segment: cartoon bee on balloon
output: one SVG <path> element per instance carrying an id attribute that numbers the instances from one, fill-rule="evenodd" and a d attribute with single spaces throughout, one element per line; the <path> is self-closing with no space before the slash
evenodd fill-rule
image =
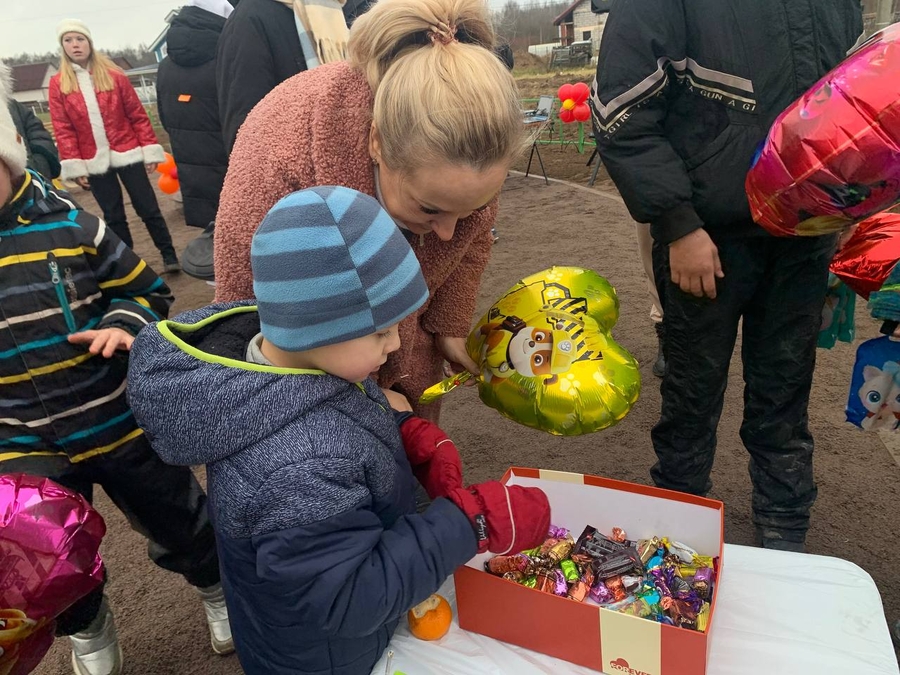
<path id="1" fill-rule="evenodd" d="M 640 387 L 638 364 L 630 354 L 613 340 L 610 333 L 618 318 L 618 300 L 612 285 L 593 271 L 572 267 L 554 267 L 520 281 L 491 307 L 468 337 L 467 352 L 480 367 L 479 373 L 451 377 L 426 391 L 421 402 L 428 402 L 454 388 L 473 375 L 477 378 L 481 400 L 514 421 L 558 435 L 576 435 L 599 430 L 620 421 L 638 398 Z"/>

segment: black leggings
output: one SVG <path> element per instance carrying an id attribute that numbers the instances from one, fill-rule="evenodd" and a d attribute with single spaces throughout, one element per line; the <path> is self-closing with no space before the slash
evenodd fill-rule
<path id="1" fill-rule="evenodd" d="M 146 226 L 152 240 L 166 262 L 176 260 L 176 254 L 167 225 L 160 211 L 157 199 L 143 164 L 134 164 L 123 167 L 111 168 L 106 174 L 89 176 L 92 192 L 102 210 L 107 226 L 128 246 L 133 248 L 133 240 L 128 226 L 120 182 L 120 178 L 131 198 L 133 207 Z"/>

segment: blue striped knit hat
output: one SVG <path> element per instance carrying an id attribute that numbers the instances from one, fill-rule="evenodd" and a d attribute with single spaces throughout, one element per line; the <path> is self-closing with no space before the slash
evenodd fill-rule
<path id="1" fill-rule="evenodd" d="M 301 351 L 346 341 L 378 332 L 398 322 L 422 306 L 428 297 L 428 290 L 415 254 L 393 220 L 372 197 L 344 187 L 317 187 L 292 193 L 278 202 L 266 215 L 251 242 L 251 263 L 262 333 L 266 340 L 284 351 Z"/>

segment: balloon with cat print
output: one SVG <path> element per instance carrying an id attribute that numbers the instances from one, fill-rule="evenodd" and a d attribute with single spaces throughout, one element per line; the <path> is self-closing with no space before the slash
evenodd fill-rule
<path id="1" fill-rule="evenodd" d="M 553 267 L 521 280 L 492 305 L 467 338 L 467 352 L 480 368 L 480 372 L 451 378 L 428 389 L 420 401 L 426 403 L 456 386 L 468 377 L 476 377 L 481 400 L 515 422 L 557 435 L 577 435 L 589 433 L 611 426 L 625 417 L 639 396 L 641 380 L 637 361 L 611 337 L 611 331 L 618 319 L 619 304 L 616 292 L 606 279 L 591 270 L 574 267 Z"/>
<path id="2" fill-rule="evenodd" d="M 867 431 L 885 430 L 894 431 L 900 429 L 900 342 L 887 337 L 881 337 L 862 343 L 858 349 L 850 389 L 846 411 L 847 421 Z"/>

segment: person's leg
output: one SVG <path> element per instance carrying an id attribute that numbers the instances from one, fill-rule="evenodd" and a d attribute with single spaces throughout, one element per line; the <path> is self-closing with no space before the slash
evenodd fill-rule
<path id="1" fill-rule="evenodd" d="M 717 299 L 697 298 L 683 292 L 670 279 L 667 246 L 654 246 L 654 260 L 666 280 L 664 305 L 665 309 L 667 371 L 661 384 L 662 406 L 660 420 L 650 433 L 658 461 L 650 470 L 656 486 L 704 496 L 711 488 L 710 476 L 716 448 L 716 431 L 723 404 L 730 362 L 743 305 L 752 294 L 755 281 L 753 266 L 746 264 L 747 246 L 739 241 L 719 245 L 719 253 L 725 273 L 725 278 L 719 281 Z"/>
<path id="2" fill-rule="evenodd" d="M 647 281 L 650 300 L 650 318 L 656 331 L 658 342 L 657 356 L 652 368 L 653 374 L 658 377 L 663 377 L 666 368 L 664 352 L 664 340 L 665 336 L 663 320 L 663 309 L 655 276 L 652 251 L 653 243 L 649 224 L 635 223 L 635 229 L 639 253 Z"/>
<path id="3" fill-rule="evenodd" d="M 762 284 L 746 309 L 743 327 L 743 354 L 745 389 L 745 406 L 741 437 L 750 454 L 749 470 L 753 485 L 753 518 L 763 545 L 801 551 L 808 527 L 810 510 L 817 494 L 812 465 L 813 439 L 808 427 L 808 405 L 816 355 L 816 346 L 827 283 L 828 266 L 834 250 L 834 238 L 825 237 L 812 239 L 798 238 L 769 240 L 768 264 Z"/>
<path id="4" fill-rule="evenodd" d="M 91 191 L 102 211 L 107 226 L 129 247 L 133 248 L 133 241 L 128 225 L 124 205 L 123 197 L 118 176 L 113 169 L 104 174 L 90 176 Z"/>
<path id="5" fill-rule="evenodd" d="M 154 452 L 145 436 L 141 435 L 122 449 L 96 459 L 98 481 L 111 499 L 123 512 L 134 529 L 148 538 L 150 558 L 161 568 L 181 574 L 197 591 L 202 601 L 210 631 L 213 650 L 219 654 L 230 654 L 234 649 L 224 596 L 221 585 L 215 537 L 207 512 L 205 495 L 189 467 L 166 465 Z"/>
<path id="6" fill-rule="evenodd" d="M 175 271 L 174 266 L 177 262 L 177 257 L 167 225 L 160 211 L 157 199 L 143 164 L 135 164 L 117 169 L 123 183 L 131 198 L 134 209 L 145 225 L 155 246 L 161 253 L 166 271 Z M 170 265 L 174 268 L 169 269 Z"/>
<path id="7" fill-rule="evenodd" d="M 213 530 L 206 511 L 206 496 L 189 468 L 166 465 L 153 451 L 145 437 L 141 435 L 118 450 L 87 461 L 94 463 L 98 482 L 110 498 L 128 519 L 131 527 L 149 539 L 148 551 L 153 562 L 165 569 L 183 575 L 190 584 L 199 587 L 211 586 L 219 582 L 218 561 Z"/>
<path id="8" fill-rule="evenodd" d="M 650 318 L 653 323 L 659 323 L 663 321 L 663 308 L 654 270 L 653 255 L 653 242 L 649 224 L 636 223 L 635 228 L 638 245 L 639 253 L 647 281 L 651 306 L 650 311 Z"/>

